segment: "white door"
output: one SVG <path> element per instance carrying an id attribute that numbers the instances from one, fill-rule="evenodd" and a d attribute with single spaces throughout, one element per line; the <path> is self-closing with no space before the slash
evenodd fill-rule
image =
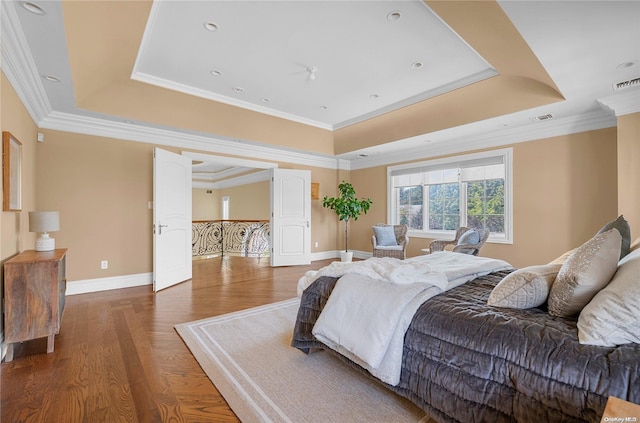
<path id="1" fill-rule="evenodd" d="M 271 188 L 271 220 L 270 224 L 271 244 L 271 266 L 282 266 L 308 264 L 311 262 L 311 242 L 310 237 L 311 231 L 310 227 L 311 221 L 311 171 L 279 169 L 272 169 Z"/>
<path id="2" fill-rule="evenodd" d="M 192 159 L 154 147 L 153 187 L 154 221 L 153 250 L 153 269 L 154 291 L 158 291 L 186 280 L 192 278 Z"/>

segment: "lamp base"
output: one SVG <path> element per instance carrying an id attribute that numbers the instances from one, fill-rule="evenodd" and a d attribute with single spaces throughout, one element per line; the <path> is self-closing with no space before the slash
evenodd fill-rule
<path id="1" fill-rule="evenodd" d="M 50 238 L 48 233 L 43 233 L 40 237 L 36 239 L 35 250 L 36 251 L 51 251 L 55 249 L 55 240 L 54 238 Z"/>

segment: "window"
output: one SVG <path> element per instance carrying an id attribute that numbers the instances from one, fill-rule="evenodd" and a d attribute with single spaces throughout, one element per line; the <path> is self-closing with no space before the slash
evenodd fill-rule
<path id="1" fill-rule="evenodd" d="M 451 236 L 459 226 L 482 227 L 489 229 L 491 233 L 489 242 L 512 243 L 511 186 L 511 148 L 488 152 L 473 154 L 392 167 L 388 167 L 390 216 L 392 224 L 407 224 L 412 236 L 436 238 L 446 238 Z"/>
<path id="2" fill-rule="evenodd" d="M 223 197 L 222 198 L 222 220 L 229 220 L 229 203 L 230 199 L 229 196 L 225 196 Z"/>

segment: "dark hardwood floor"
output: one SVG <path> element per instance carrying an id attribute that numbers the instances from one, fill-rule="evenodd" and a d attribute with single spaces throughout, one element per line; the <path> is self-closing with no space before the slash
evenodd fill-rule
<path id="1" fill-rule="evenodd" d="M 16 347 L 13 362 L 1 364 L 1 422 L 238 422 L 237 418 L 202 370 L 174 329 L 174 325 L 295 297 L 298 279 L 309 269 L 317 269 L 328 264 L 330 260 L 314 262 L 309 266 L 270 268 L 268 259 L 226 257 L 193 261 L 193 279 L 154 294 L 150 286 L 123 289 L 68 297 L 59 335 L 55 336 L 55 352 L 46 355 L 46 338 L 25 343 Z"/>

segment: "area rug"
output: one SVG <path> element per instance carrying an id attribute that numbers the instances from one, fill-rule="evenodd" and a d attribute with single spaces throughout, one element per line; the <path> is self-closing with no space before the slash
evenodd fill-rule
<path id="1" fill-rule="evenodd" d="M 307 355 L 290 346 L 291 338 L 299 300 L 293 299 L 268 305 L 175 326 L 176 329 L 201 366 L 242 422 L 424 422 L 430 421 L 423 411 L 379 384 L 354 370 L 326 351 L 318 351 Z"/>

